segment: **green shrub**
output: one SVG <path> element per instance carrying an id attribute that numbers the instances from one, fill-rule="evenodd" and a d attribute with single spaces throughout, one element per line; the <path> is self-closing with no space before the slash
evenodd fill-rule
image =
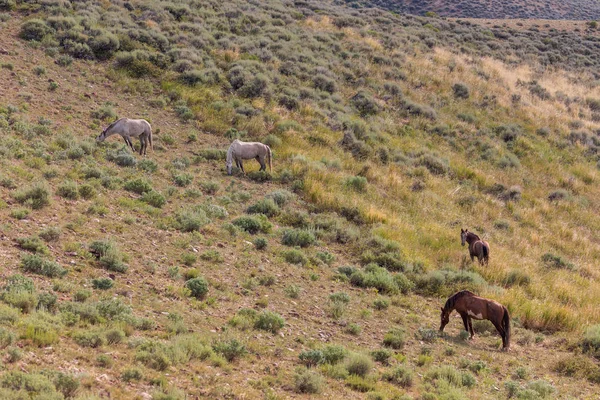
<path id="1" fill-rule="evenodd" d="M 383 379 L 405 388 L 413 386 L 413 374 L 411 370 L 404 366 L 398 366 L 389 371 L 385 372 L 383 375 Z"/>
<path id="2" fill-rule="evenodd" d="M 359 336 L 362 331 L 362 327 L 358 324 L 354 323 L 350 323 L 345 330 L 348 333 L 354 336 Z"/>
<path id="3" fill-rule="evenodd" d="M 539 397 L 544 398 L 548 397 L 548 396 L 553 394 L 556 390 L 552 384 L 542 379 L 538 379 L 540 380 L 533 381 L 528 384 L 526 389 L 536 392 Z"/>
<path id="4" fill-rule="evenodd" d="M 111 271 L 124 273 L 128 270 L 128 266 L 123 263 L 123 256 L 113 241 L 93 241 L 89 247 L 90 252 L 97 258 L 101 267 L 107 270 Z"/>
<path id="5" fill-rule="evenodd" d="M 54 374 L 53 381 L 55 387 L 66 399 L 73 398 L 78 390 L 80 386 L 80 382 L 74 377 L 70 375 L 60 372 L 56 372 L 58 373 Z"/>
<path id="6" fill-rule="evenodd" d="M 519 269 L 513 270 L 508 273 L 504 279 L 503 284 L 509 287 L 516 286 L 527 286 L 530 284 L 531 280 L 530 276 L 525 272 Z"/>
<path id="7" fill-rule="evenodd" d="M 196 263 L 197 259 L 196 255 L 192 253 L 185 253 L 181 255 L 182 259 L 181 260 L 183 264 L 189 267 L 190 267 Z"/>
<path id="8" fill-rule="evenodd" d="M 284 289 L 285 294 L 289 297 L 294 299 L 299 297 L 301 290 L 302 289 L 298 286 L 293 284 L 291 284 Z"/>
<path id="9" fill-rule="evenodd" d="M 289 246 L 298 246 L 303 248 L 311 245 L 315 243 L 316 239 L 313 233 L 309 231 L 297 229 L 289 229 L 284 231 L 282 238 L 282 244 Z"/>
<path id="10" fill-rule="evenodd" d="M 389 359 L 393 353 L 389 350 L 385 349 L 379 349 L 377 350 L 371 351 L 371 357 L 372 357 L 374 361 L 381 363 L 384 365 L 388 365 L 389 363 Z"/>
<path id="11" fill-rule="evenodd" d="M 30 19 L 25 22 L 21 25 L 21 29 L 19 35 L 22 39 L 30 41 L 41 41 L 45 36 L 50 34 L 54 32 L 54 30 L 45 24 L 45 22 L 39 19 Z"/>
<path id="12" fill-rule="evenodd" d="M 189 174 L 178 174 L 180 175 L 175 175 L 173 178 L 175 185 L 176 185 L 180 187 L 185 187 L 192 183 L 193 179 L 193 176 Z"/>
<path id="13" fill-rule="evenodd" d="M 2 290 L 0 297 L 4 302 L 14 307 L 19 309 L 23 312 L 28 313 L 36 308 L 38 304 L 38 296 L 36 293 L 33 280 L 20 274 L 15 274 L 8 278 L 6 283 Z"/>
<path id="14" fill-rule="evenodd" d="M 334 365 L 340 362 L 345 358 L 348 353 L 344 346 L 340 345 L 328 345 L 321 349 L 323 357 L 323 361 L 328 364 Z"/>
<path id="15" fill-rule="evenodd" d="M 10 331 L 4 328 L 0 328 L 0 349 L 4 349 L 9 346 L 13 343 L 15 339 L 14 334 Z"/>
<path id="16" fill-rule="evenodd" d="M 323 353 L 319 350 L 306 350 L 308 351 L 303 351 L 299 353 L 299 358 L 302 363 L 308 368 L 316 366 L 325 362 Z"/>
<path id="17" fill-rule="evenodd" d="M 125 147 L 124 147 L 116 151 L 106 152 L 106 160 L 113 162 L 119 166 L 126 167 L 132 167 L 136 165 L 137 161 L 134 155 Z"/>
<path id="18" fill-rule="evenodd" d="M 299 393 L 318 394 L 322 391 L 324 383 L 324 379 L 320 373 L 308 369 L 304 369 L 296 372 L 294 378 L 295 386 L 295 390 Z"/>
<path id="19" fill-rule="evenodd" d="M 125 370 L 124 370 L 121 375 L 121 379 L 126 382 L 136 381 L 140 381 L 143 377 L 142 373 L 139 369 L 135 368 L 130 368 Z"/>
<path id="20" fill-rule="evenodd" d="M 22 220 L 27 218 L 29 216 L 30 212 L 29 210 L 25 209 L 15 209 L 10 212 L 10 216 L 18 220 Z"/>
<path id="21" fill-rule="evenodd" d="M 50 192 L 49 190 L 44 184 L 38 183 L 31 186 L 18 191 L 13 194 L 14 199 L 22 204 L 26 205 L 34 209 L 40 209 L 50 204 L 50 200 L 49 202 Z"/>
<path id="22" fill-rule="evenodd" d="M 64 397 L 57 392 L 55 386 L 48 376 L 36 373 L 27 373 L 19 371 L 9 371 L 2 375 L 0 379 L 0 387 L 13 391 L 10 395 L 15 397 L 8 397 L 9 400 L 19 400 L 31 398 L 39 398 L 57 400 Z M 5 391 L 4 395 L 9 395 Z"/>
<path id="23" fill-rule="evenodd" d="M 357 192 L 362 193 L 366 192 L 367 186 L 367 180 L 365 177 L 359 176 L 354 176 L 346 179 L 344 184 L 349 188 Z"/>
<path id="24" fill-rule="evenodd" d="M 113 279 L 107 278 L 95 278 L 90 282 L 92 282 L 92 286 L 94 289 L 103 290 L 107 290 L 113 287 L 114 283 Z"/>
<path id="25" fill-rule="evenodd" d="M 589 353 L 595 356 L 600 356 L 600 324 L 596 324 L 588 327 L 585 331 L 583 337 L 580 341 L 580 345 L 584 353 Z"/>
<path id="26" fill-rule="evenodd" d="M 276 203 L 275 203 L 273 199 L 264 199 L 247 208 L 247 213 L 252 214 L 263 214 L 269 217 L 271 217 L 279 214 L 280 210 Z"/>
<path id="27" fill-rule="evenodd" d="M 96 363 L 99 367 L 106 368 L 111 368 L 114 363 L 112 357 L 106 354 L 101 354 L 96 357 Z"/>
<path id="28" fill-rule="evenodd" d="M 457 83 L 452 86 L 453 93 L 455 98 L 462 99 L 468 99 L 470 95 L 468 86 L 463 83 Z"/>
<path id="29" fill-rule="evenodd" d="M 152 190 L 144 193 L 140 199 L 142 201 L 156 208 L 162 208 L 166 203 L 166 198 L 160 193 L 156 191 Z"/>
<path id="30" fill-rule="evenodd" d="M 79 186 L 79 196 L 80 196 L 84 199 L 90 199 L 96 196 L 96 189 L 92 186 L 88 184 L 84 184 L 84 185 Z"/>
<path id="31" fill-rule="evenodd" d="M 406 342 L 406 334 L 403 329 L 395 328 L 388 331 L 385 335 L 383 341 L 383 345 L 390 348 L 398 350 L 403 348 Z"/>
<path id="32" fill-rule="evenodd" d="M 124 189 L 138 194 L 143 194 L 149 192 L 153 190 L 152 185 L 147 181 L 141 178 L 137 178 L 132 180 L 128 181 L 124 184 Z"/>
<path id="33" fill-rule="evenodd" d="M 38 274 L 53 278 L 56 277 L 61 277 L 67 274 L 67 270 L 60 266 L 58 263 L 46 260 L 35 254 L 26 254 L 21 256 L 21 265 L 24 271 Z"/>
<path id="34" fill-rule="evenodd" d="M 48 248 L 39 237 L 35 236 L 30 236 L 32 237 L 18 238 L 15 240 L 22 249 L 30 251 L 34 253 L 45 254 L 49 254 L 49 250 Z"/>
<path id="35" fill-rule="evenodd" d="M 39 294 L 38 299 L 38 304 L 37 308 L 38 310 L 47 311 L 53 311 L 56 307 L 57 297 L 55 294 L 48 292 L 44 292 Z"/>
<path id="36" fill-rule="evenodd" d="M 362 393 L 370 392 L 375 390 L 375 386 L 373 382 L 362 377 L 357 375 L 349 375 L 345 380 L 345 384 L 353 390 Z"/>
<path id="37" fill-rule="evenodd" d="M 377 310 L 384 310 L 388 308 L 389 306 L 389 300 L 384 298 L 376 298 L 373 303 L 373 307 Z"/>
<path id="38" fill-rule="evenodd" d="M 304 265 L 308 264 L 308 259 L 301 250 L 292 249 L 290 250 L 286 250 L 282 252 L 282 255 L 285 261 L 291 264 Z"/>
<path id="39" fill-rule="evenodd" d="M 232 221 L 233 224 L 243 230 L 251 234 L 255 234 L 259 232 L 265 233 L 269 233 L 272 229 L 272 225 L 269 221 L 267 217 L 261 214 L 253 216 L 243 216 L 239 217 Z"/>
<path id="40" fill-rule="evenodd" d="M 76 292 L 73 296 L 73 301 L 82 303 L 86 301 L 90 296 L 91 298 L 92 292 L 89 290 L 85 289 L 81 289 Z"/>
<path id="41" fill-rule="evenodd" d="M 263 311 L 258 317 L 254 325 L 255 328 L 263 330 L 268 331 L 274 334 L 278 333 L 279 330 L 285 326 L 285 320 L 278 314 L 273 312 L 267 311 Z"/>
<path id="42" fill-rule="evenodd" d="M 282 207 L 295 198 L 295 195 L 287 190 L 283 189 L 279 189 L 269 193 L 265 196 L 265 198 L 273 200 L 277 206 Z"/>
<path id="43" fill-rule="evenodd" d="M 114 329 L 107 331 L 105 335 L 107 343 L 110 345 L 112 345 L 120 343 L 124 340 L 125 336 L 125 334 L 122 330 L 118 329 Z"/>
<path id="44" fill-rule="evenodd" d="M 541 258 L 542 262 L 549 268 L 564 269 L 572 270 L 576 269 L 575 265 L 565 260 L 561 257 L 550 253 L 545 253 Z"/>
<path id="45" fill-rule="evenodd" d="M 73 333 L 73 339 L 78 345 L 82 347 L 97 348 L 103 346 L 106 342 L 105 338 L 98 332 L 82 331 Z"/>
<path id="46" fill-rule="evenodd" d="M 76 183 L 72 181 L 66 181 L 57 188 L 57 194 L 61 197 L 72 200 L 75 200 L 79 198 L 79 194 L 78 187 L 77 183 Z"/>
<path id="47" fill-rule="evenodd" d="M 189 280 L 185 283 L 185 287 L 190 290 L 192 296 L 196 298 L 201 299 L 205 297 L 209 290 L 208 283 L 203 277 L 198 277 Z"/>
<path id="48" fill-rule="evenodd" d="M 362 354 L 355 353 L 355 354 L 350 355 L 346 361 L 345 366 L 348 372 L 352 375 L 356 375 L 362 377 L 364 377 L 369 374 L 373 367 L 373 363 L 370 357 Z"/>
<path id="49" fill-rule="evenodd" d="M 254 245 L 257 250 L 262 250 L 266 248 L 268 243 L 266 239 L 264 238 L 256 238 L 253 242 Z"/>
<path id="50" fill-rule="evenodd" d="M 230 339 L 232 340 L 222 341 L 218 342 L 212 345 L 213 350 L 223 356 L 226 360 L 230 362 L 236 359 L 240 358 L 246 354 L 246 346 L 242 343 L 236 339 Z"/>
<path id="51" fill-rule="evenodd" d="M 451 386 L 472 388 L 477 382 L 471 373 L 458 371 L 454 366 L 444 366 L 442 367 L 436 367 L 426 373 L 425 380 L 438 384 L 439 381 L 444 381 Z"/>
<path id="52" fill-rule="evenodd" d="M 213 195 L 217 193 L 219 189 L 219 184 L 215 182 L 204 182 L 200 184 L 200 186 L 203 192 L 208 195 Z"/>
<path id="53" fill-rule="evenodd" d="M 210 222 L 209 218 L 207 216 L 205 211 L 196 207 L 195 209 L 186 209 L 180 210 L 176 217 L 178 225 L 178 229 L 184 232 L 191 232 L 200 230 L 204 226 Z"/>

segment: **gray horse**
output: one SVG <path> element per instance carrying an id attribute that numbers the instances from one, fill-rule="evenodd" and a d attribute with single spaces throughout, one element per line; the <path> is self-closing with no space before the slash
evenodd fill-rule
<path id="1" fill-rule="evenodd" d="M 97 138 L 97 142 L 103 142 L 108 137 L 115 134 L 118 134 L 122 136 L 126 144 L 135 152 L 131 138 L 134 137 L 139 137 L 140 143 L 141 145 L 139 153 L 145 155 L 148 145 L 148 143 L 153 150 L 152 137 L 152 132 L 150 124 L 145 119 L 137 119 L 121 118 L 108 126 Z"/>
<path id="2" fill-rule="evenodd" d="M 232 171 L 232 164 L 234 160 L 237 167 L 245 174 L 242 160 L 255 159 L 261 164 L 260 172 L 266 170 L 265 157 L 268 161 L 270 170 L 272 173 L 272 153 L 270 147 L 264 144 L 257 142 L 243 142 L 237 139 L 232 142 L 227 152 L 226 165 L 228 175 L 231 175 Z"/>

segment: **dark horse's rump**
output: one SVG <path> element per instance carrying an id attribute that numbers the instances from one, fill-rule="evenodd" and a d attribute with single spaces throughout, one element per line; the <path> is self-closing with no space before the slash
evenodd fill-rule
<path id="1" fill-rule="evenodd" d="M 469 252 L 471 260 L 474 261 L 474 257 L 478 258 L 480 265 L 489 264 L 489 245 L 486 241 L 482 241 L 480 237 L 467 229 L 463 230 L 461 227 L 461 244 L 464 246 L 467 242 L 469 245 Z"/>
<path id="2" fill-rule="evenodd" d="M 508 349 L 510 345 L 510 318 L 509 313 L 506 307 L 494 301 L 477 296 L 468 290 L 464 290 L 456 293 L 446 300 L 445 306 L 441 310 L 441 320 L 440 331 L 442 331 L 449 321 L 449 317 L 452 311 L 456 310 L 462 317 L 465 329 L 470 333 L 470 339 L 475 335 L 472 327 L 472 318 L 479 320 L 485 319 L 491 321 L 496 328 L 502 338 L 504 349 Z"/>

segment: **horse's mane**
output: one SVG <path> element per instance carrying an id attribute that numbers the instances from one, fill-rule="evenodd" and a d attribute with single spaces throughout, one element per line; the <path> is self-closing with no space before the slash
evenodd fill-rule
<path id="1" fill-rule="evenodd" d="M 118 119 L 109 125 L 104 131 L 104 132 L 108 132 L 111 129 L 120 121 L 124 119 L 125 118 L 120 118 Z"/>
<path id="2" fill-rule="evenodd" d="M 467 231 L 467 236 L 472 236 L 476 238 L 477 240 L 481 240 L 481 239 L 478 235 L 474 233 L 469 231 L 468 233 Z"/>
<path id="3" fill-rule="evenodd" d="M 463 290 L 456 293 L 449 298 L 448 299 L 445 304 L 444 309 L 446 310 L 454 308 L 454 306 L 457 300 L 465 296 L 476 296 L 475 294 L 467 290 Z"/>

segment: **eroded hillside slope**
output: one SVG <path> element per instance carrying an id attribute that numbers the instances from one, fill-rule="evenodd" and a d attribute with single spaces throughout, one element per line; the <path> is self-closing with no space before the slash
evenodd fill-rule
<path id="1" fill-rule="evenodd" d="M 370 10 L 360 18 L 352 11 L 326 2 L 269 2 L 216 3 L 15 3 L 13 12 L 3 14 L 0 127 L 3 281 L 0 307 L 1 387 L 3 398 L 67 397 L 158 398 L 299 398 L 315 392 L 326 398 L 551 398 L 594 398 L 598 377 L 598 260 L 600 256 L 598 166 L 600 94 L 595 73 L 597 35 L 592 32 L 576 47 L 552 42 L 552 33 L 540 40 L 547 52 L 536 47 L 534 34 L 524 36 L 527 45 L 515 44 L 509 30 L 491 30 L 434 19 L 416 19 Z M 514 319 L 512 352 L 500 353 L 498 337 L 488 323 L 476 324 L 477 340 L 462 341 L 460 318 L 453 318 L 445 336 L 438 336 L 439 308 L 449 293 L 467 288 L 507 304 Z M 93 140 L 107 123 L 122 116 L 147 118 L 155 128 L 154 151 L 145 158 L 131 155 L 117 136 L 100 145 Z M 249 176 L 224 174 L 224 152 L 235 137 L 270 143 L 275 155 L 273 174 L 260 174 L 255 162 L 248 162 Z M 491 262 L 487 268 L 470 263 L 459 241 L 460 227 L 470 227 L 492 244 Z M 428 32 L 451 39 L 445 49 Z M 451 45 L 469 36 L 463 47 Z"/>

